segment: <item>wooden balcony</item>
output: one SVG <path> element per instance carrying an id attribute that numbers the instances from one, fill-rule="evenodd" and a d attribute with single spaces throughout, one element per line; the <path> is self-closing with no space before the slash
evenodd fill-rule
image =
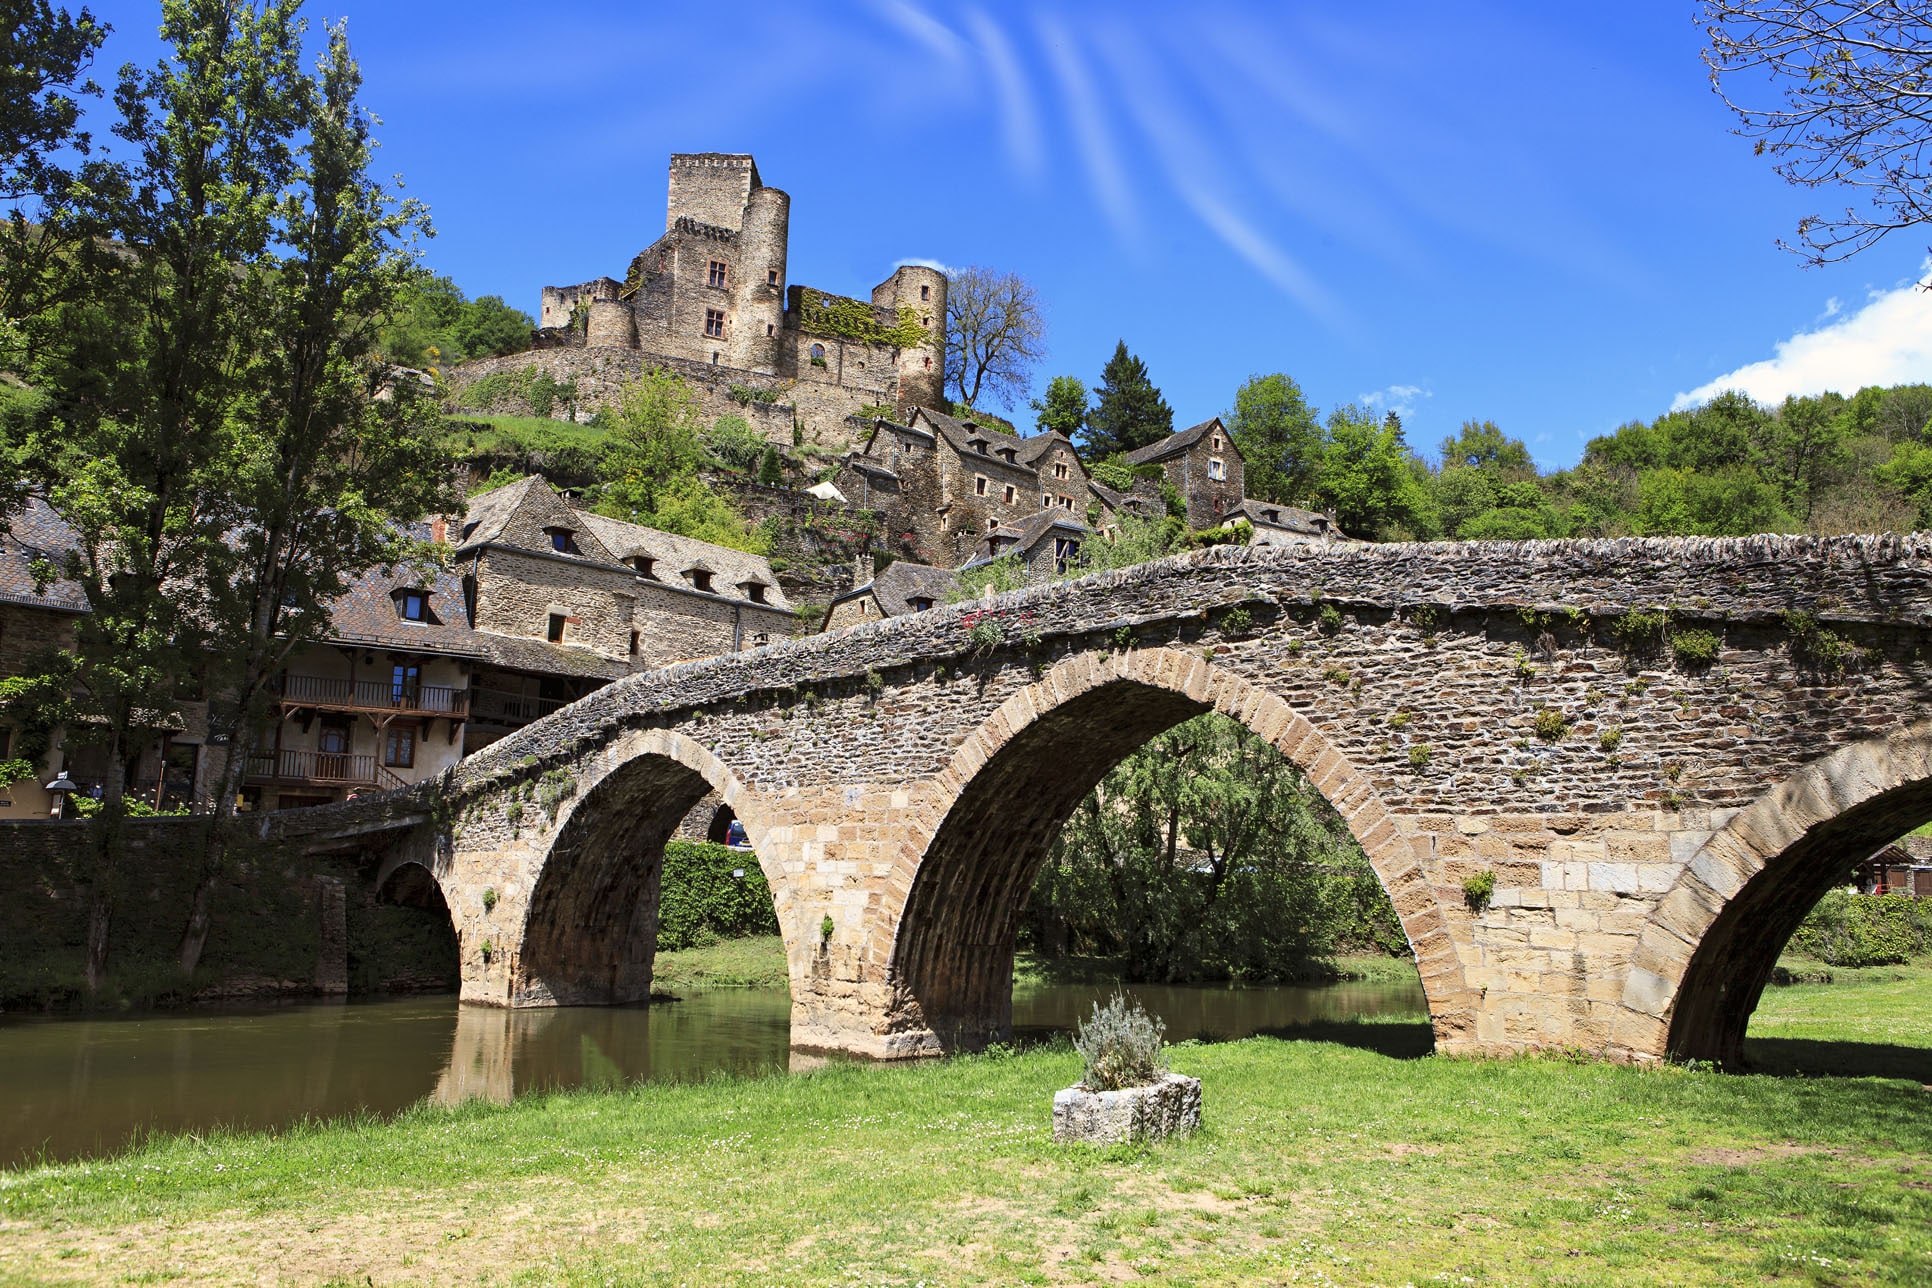
<path id="1" fill-rule="evenodd" d="M 509 694 L 486 689 L 478 689 L 469 692 L 470 710 L 476 720 L 493 724 L 520 727 L 552 713 L 568 703 L 569 699 L 549 699 Z"/>
<path id="2" fill-rule="evenodd" d="M 339 787 L 367 787 L 388 790 L 408 786 L 401 778 L 380 764 L 374 755 L 281 749 L 276 751 L 250 753 L 246 776 L 248 782 Z"/>
<path id="3" fill-rule="evenodd" d="M 276 691 L 284 709 L 304 708 L 386 716 L 444 717 L 459 721 L 467 715 L 470 695 L 467 689 L 380 680 L 354 680 L 293 674 L 279 676 Z"/>

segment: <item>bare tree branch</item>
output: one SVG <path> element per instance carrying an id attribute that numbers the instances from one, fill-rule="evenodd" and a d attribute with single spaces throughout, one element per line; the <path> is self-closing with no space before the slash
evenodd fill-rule
<path id="1" fill-rule="evenodd" d="M 1757 153 L 1770 156 L 1780 177 L 1799 187 L 1838 185 L 1861 191 L 1870 203 L 1863 211 L 1847 205 L 1841 216 L 1810 215 L 1799 221 L 1798 244 L 1779 242 L 1814 266 L 1848 259 L 1898 230 L 1932 223 L 1932 174 L 1928 173 L 1928 148 L 1932 148 L 1932 10 L 1924 0 L 1704 0 L 1702 18 L 1710 42 L 1704 53 L 1714 90 L 1739 118 L 1738 134 L 1755 139 Z"/>
<path id="2" fill-rule="evenodd" d="M 1018 274 L 970 266 L 952 275 L 947 286 L 946 367 L 960 403 L 975 407 L 984 394 L 1007 408 L 1026 393 L 1031 372 L 1044 356 L 1044 320 L 1035 289 Z"/>

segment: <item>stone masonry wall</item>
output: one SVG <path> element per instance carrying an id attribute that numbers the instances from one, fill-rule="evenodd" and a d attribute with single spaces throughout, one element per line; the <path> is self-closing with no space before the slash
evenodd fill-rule
<path id="1" fill-rule="evenodd" d="M 465 959 L 466 998 L 503 1001 L 518 985 L 514 937 L 551 841 L 577 808 L 595 812 L 598 783 L 639 757 L 664 758 L 705 779 L 744 819 L 775 890 L 792 966 L 794 1040 L 885 1054 L 936 1049 L 934 997 L 978 993 L 932 977 L 901 951 L 926 934 L 921 864 L 984 765 L 1047 784 L 1066 768 L 1026 732 L 1090 690 L 1172 691 L 1168 719 L 1215 706 L 1248 723 L 1298 761 L 1350 822 L 1391 891 L 1422 965 L 1441 1049 L 1485 1052 L 1564 1044 L 1631 1059 L 1662 1055 L 1675 981 L 1697 945 L 1677 902 L 1706 852 L 1821 755 L 1907 734 L 1928 710 L 1932 539 L 1918 538 L 1753 538 L 1215 550 L 628 678 L 467 760 L 449 785 L 456 845 L 443 881 L 505 891 L 493 961 Z M 1707 662 L 1625 645 L 1616 626 L 1630 611 L 1661 609 L 1677 631 L 1710 630 L 1722 643 Z M 552 820 L 506 820 L 503 803 L 547 771 L 571 782 L 573 795 Z M 959 862 L 1025 864 L 996 813 Z M 946 971 L 1001 970 L 999 946 L 933 950 Z M 1496 881 L 1488 908 L 1467 906 L 1462 881 L 1487 870 Z M 1127 706 L 1103 700 L 1078 708 L 1099 737 Z M 1000 645 L 973 641 L 967 615 L 1000 627 Z"/>

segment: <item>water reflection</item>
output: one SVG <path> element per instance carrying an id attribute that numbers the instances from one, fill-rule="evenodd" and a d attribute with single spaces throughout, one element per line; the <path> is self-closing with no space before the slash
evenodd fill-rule
<path id="1" fill-rule="evenodd" d="M 751 1075 L 820 1068 L 825 1057 L 789 1047 L 789 997 L 783 990 L 696 991 L 680 1002 L 646 1007 L 519 1010 L 461 1006 L 448 997 L 103 1020 L 0 1017 L 0 1166 L 114 1152 L 143 1132 L 267 1127 L 361 1112 L 388 1114 L 426 1099 L 448 1105 L 477 1097 L 501 1103 L 532 1090 L 702 1078 L 717 1072 Z M 1167 1023 L 1169 1038 L 1233 1038 L 1294 1025 L 1423 1008 L 1419 984 L 1255 987 L 1140 987 L 1130 990 Z M 1109 988 L 1068 984 L 1029 991 L 1015 998 L 1015 1033 L 1024 1040 L 1071 1028 Z"/>

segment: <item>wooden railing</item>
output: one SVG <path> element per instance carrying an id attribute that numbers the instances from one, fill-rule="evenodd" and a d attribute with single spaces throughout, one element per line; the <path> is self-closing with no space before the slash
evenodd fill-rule
<path id="1" fill-rule="evenodd" d="M 381 680 L 354 680 L 293 674 L 285 674 L 278 679 L 277 691 L 284 704 L 357 711 L 378 711 L 461 718 L 468 712 L 468 689 Z"/>
<path id="2" fill-rule="evenodd" d="M 480 689 L 470 692 L 471 711 L 477 719 L 512 725 L 528 724 L 559 709 L 569 701 L 508 694 Z"/>
<path id="3" fill-rule="evenodd" d="M 365 787 L 375 787 L 387 790 L 408 785 L 402 779 L 378 763 L 375 755 L 282 749 L 278 751 L 250 753 L 246 775 L 251 781 Z"/>

